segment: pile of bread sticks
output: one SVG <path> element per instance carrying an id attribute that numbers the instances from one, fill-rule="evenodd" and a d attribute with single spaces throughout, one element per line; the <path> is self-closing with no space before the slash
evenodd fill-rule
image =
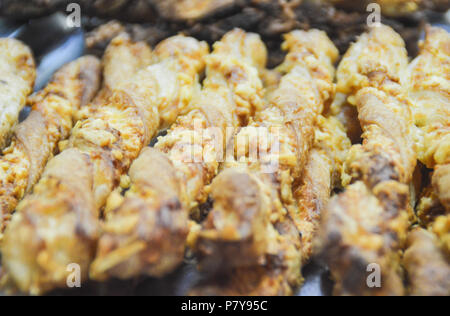
<path id="1" fill-rule="evenodd" d="M 187 248 L 194 253 L 203 280 L 187 294 L 194 295 L 292 295 L 303 284 L 302 267 L 316 257 L 331 271 L 335 295 L 450 295 L 450 36 L 445 30 L 429 27 L 418 57 L 409 61 L 403 38 L 388 26 L 382 25 L 362 34 L 343 57 L 324 31 L 293 31 L 285 35 L 282 48 L 287 52 L 284 62 L 275 69 L 267 69 L 268 50 L 259 35 L 236 29 L 228 33 L 210 49 L 207 43 L 182 35 L 167 38 L 153 49 L 123 33 L 110 42 L 102 61 L 87 55 L 61 68 L 44 89 L 31 95 L 36 72 L 31 51 L 23 44 L 13 39 L 0 39 L 0 247 L 1 258 L 0 287 L 37 296 L 66 286 L 68 264 L 79 264 L 82 280 L 132 279 L 139 276 L 164 277 L 182 265 Z M 377 287 L 367 285 L 368 267 L 374 264 L 380 267 L 382 283 Z M 205 218 L 197 216 L 199 208 L 209 200 L 212 205 Z M 19 124 L 19 113 L 26 104 L 32 109 L 30 115 Z M 260 137 L 260 129 L 275 137 Z M 223 137 L 206 134 L 211 129 Z M 253 160 L 251 147 L 259 154 Z M 156 145 L 148 147 L 156 137 Z"/>

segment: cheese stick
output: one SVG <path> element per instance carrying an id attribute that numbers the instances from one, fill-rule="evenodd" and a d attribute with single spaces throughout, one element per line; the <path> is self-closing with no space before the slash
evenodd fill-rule
<path id="1" fill-rule="evenodd" d="M 77 123 L 73 130 L 67 149 L 50 161 L 40 181 L 35 187 L 33 194 L 28 196 L 21 202 L 6 231 L 2 249 L 4 266 L 13 281 L 21 291 L 33 294 L 41 294 L 52 289 L 65 286 L 68 274 L 67 269 L 68 264 L 79 264 L 83 280 L 87 278 L 90 264 L 95 254 L 98 235 L 99 213 L 111 191 L 116 188 L 134 160 L 160 129 L 170 125 L 187 105 L 199 89 L 198 77 L 204 68 L 204 58 L 208 51 L 207 45 L 192 38 L 177 36 L 163 41 L 154 51 L 156 63 L 141 70 L 128 81 L 116 88 L 106 103 L 101 106 L 88 118 Z"/>
<path id="2" fill-rule="evenodd" d="M 439 246 L 438 240 L 434 234 L 421 228 L 416 228 L 409 234 L 406 253 L 405 251 L 403 262 L 407 273 L 407 277 L 409 285 L 409 289 L 408 293 L 413 296 L 450 296 L 450 263 Z"/>
<path id="3" fill-rule="evenodd" d="M 445 209 L 450 213 L 450 96 L 450 35 L 444 29 L 428 27 L 425 41 L 421 45 L 421 50 L 419 55 L 410 65 L 405 81 L 413 107 L 413 112 L 416 126 L 418 127 L 416 140 L 418 144 L 418 159 L 430 169 L 435 169 L 432 183 L 436 193 Z"/>
<path id="4" fill-rule="evenodd" d="M 183 259 L 188 229 L 189 212 L 200 204 L 206 201 L 207 195 L 206 187 L 218 172 L 220 159 L 229 141 L 226 134 L 228 126 L 233 129 L 246 124 L 250 116 L 262 106 L 263 89 L 258 70 L 265 66 L 267 55 L 265 46 L 257 35 L 245 33 L 241 30 L 234 30 L 225 35 L 221 41 L 215 44 L 214 52 L 207 58 L 207 75 L 201 94 L 190 103 L 188 113 L 180 117 L 165 137 L 160 137 L 155 149 L 147 150 L 137 159 L 130 171 L 131 187 L 123 199 L 117 195 L 111 197 L 102 235 L 99 244 L 96 259 L 91 268 L 91 276 L 96 279 L 103 279 L 111 277 L 130 278 L 142 274 L 158 277 L 165 275 L 179 265 Z M 201 133 L 214 128 L 222 137 L 213 134 Z M 202 157 L 193 157 L 198 151 Z"/>
<path id="5" fill-rule="evenodd" d="M 408 274 L 410 295 L 448 295 L 449 282 L 448 278 L 450 263 L 450 196 L 450 108 L 450 36 L 445 30 L 433 27 L 427 27 L 425 41 L 420 44 L 420 54 L 410 65 L 405 81 L 413 107 L 413 113 L 417 130 L 416 137 L 418 157 L 427 167 L 434 170 L 432 177 L 431 185 L 425 189 L 416 210 L 423 226 L 428 228 L 429 232 L 417 230 L 410 234 L 409 247 L 405 255 L 404 264 Z"/>
<path id="6" fill-rule="evenodd" d="M 101 105 L 111 97 L 113 90 L 125 82 L 130 79 L 128 78 L 141 69 L 152 64 L 153 60 L 152 51 L 145 42 L 138 42 L 134 43 L 131 39 L 128 33 L 122 33 L 112 39 L 105 52 L 102 60 L 104 77 L 102 89 L 95 99 L 93 103 L 97 105 Z M 86 107 L 86 109 L 91 109 L 91 107 Z"/>
<path id="7" fill-rule="evenodd" d="M 20 112 L 25 105 L 28 95 L 33 91 L 33 87 L 36 76 L 36 72 L 34 60 L 30 49 L 22 43 L 14 39 L 6 38 L 0 38 L 0 71 L 1 75 L 0 82 L 0 149 L 3 149 L 7 144 L 13 127 L 17 124 Z"/>
<path id="8" fill-rule="evenodd" d="M 56 151 L 58 142 L 68 138 L 73 125 L 73 120 L 78 109 L 90 102 L 99 88 L 100 80 L 100 62 L 94 57 L 88 56 L 79 59 L 65 66 L 55 74 L 53 78 L 46 88 L 35 95 L 30 101 L 32 110 L 28 118 L 17 127 L 13 136 L 11 145 L 3 151 L 3 155 L 0 158 L 0 193 L 2 197 L 0 201 L 0 235 L 2 232 L 6 221 L 24 195 L 30 191 L 39 178 L 48 160 Z"/>
<path id="9" fill-rule="evenodd" d="M 301 236 L 302 258 L 304 263 L 308 262 L 314 253 L 314 246 L 317 233 L 320 227 L 320 222 L 321 214 L 326 206 L 327 206 L 331 196 L 332 190 L 341 186 L 341 176 L 346 157 L 351 146 L 351 142 L 347 135 L 344 127 L 336 117 L 329 117 L 319 116 L 316 132 L 316 140 L 302 175 L 300 185 L 294 187 L 294 199 L 296 200 L 298 207 L 291 215 Z"/>
<path id="10" fill-rule="evenodd" d="M 409 224 L 408 219 L 408 212 L 411 208 L 409 201 L 410 196 L 409 187 L 416 164 L 415 146 L 413 139 L 413 121 L 410 107 L 401 82 L 406 70 L 408 59 L 404 43 L 400 36 L 389 27 L 382 26 L 362 35 L 346 54 L 338 69 L 338 88 L 340 92 L 350 94 L 349 102 L 357 106 L 359 117 L 363 131 L 363 144 L 353 146 L 345 163 L 343 185 L 348 186 L 345 192 L 332 199 L 322 217 L 320 233 L 321 256 L 329 266 L 332 276 L 336 283 L 334 295 L 401 295 L 405 294 L 401 272 L 399 253 L 404 245 Z M 372 264 L 376 264 L 380 270 L 382 282 L 380 287 L 371 287 L 367 282 Z"/>
<path id="11" fill-rule="evenodd" d="M 338 51 L 323 32 L 313 30 L 308 32 L 295 31 L 287 35 L 283 47 L 289 52 L 284 63 L 279 70 L 285 74 L 278 88 L 271 94 L 268 108 L 256 114 L 255 119 L 236 136 L 236 161 L 225 164 L 225 171 L 214 180 L 211 189 L 214 206 L 198 234 L 197 241 L 194 246 L 199 258 L 201 270 L 208 276 L 205 283 L 193 290 L 192 294 L 225 295 L 288 295 L 293 293 L 293 289 L 302 282 L 301 272 L 301 242 L 299 234 L 291 215 L 297 209 L 292 190 L 293 183 L 302 173 L 314 142 L 314 128 L 319 115 L 332 100 L 334 93 L 333 79 L 334 75 L 333 63 L 338 59 Z M 258 143 L 258 135 L 254 134 L 255 128 L 264 127 L 278 136 L 266 139 L 267 143 Z M 250 155 L 249 149 L 252 144 L 258 144 L 259 157 L 257 161 L 249 161 Z M 276 160 L 280 164 L 273 170 L 268 169 Z M 239 143 L 242 138 L 249 140 L 242 145 Z"/>

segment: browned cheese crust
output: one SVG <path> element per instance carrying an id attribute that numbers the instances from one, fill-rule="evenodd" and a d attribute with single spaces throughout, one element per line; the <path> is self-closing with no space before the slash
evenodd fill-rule
<path id="1" fill-rule="evenodd" d="M 234 30 L 226 35 L 221 41 L 215 44 L 214 52 L 207 59 L 207 76 L 201 93 L 194 98 L 188 107 L 185 115 L 180 116 L 167 135 L 159 138 L 154 150 L 147 151 L 133 164 L 132 172 L 141 166 L 140 177 L 131 173 L 131 188 L 123 199 L 116 194 L 111 196 L 104 228 L 104 232 L 100 240 L 96 259 L 91 268 L 91 276 L 96 279 L 104 279 L 110 277 L 128 278 L 143 274 L 154 276 L 161 276 L 170 272 L 182 262 L 188 230 L 189 212 L 205 201 L 208 195 L 206 188 L 218 172 L 220 158 L 228 143 L 229 139 L 215 139 L 201 132 L 215 127 L 225 137 L 228 127 L 236 128 L 246 123 L 251 115 L 262 107 L 263 87 L 258 70 L 265 67 L 267 56 L 266 48 L 258 36 L 238 30 Z M 155 182 L 143 182 L 141 178 L 160 178 Z M 147 167 L 140 161 L 148 161 Z M 152 162 L 148 156 L 156 157 Z M 162 176 L 165 171 L 168 175 Z"/>
<path id="2" fill-rule="evenodd" d="M 363 144 L 353 146 L 345 164 L 343 186 L 351 184 L 346 191 L 332 200 L 324 213 L 321 226 L 320 238 L 321 256 L 329 266 L 333 278 L 336 282 L 334 293 L 338 295 L 404 295 L 404 290 L 400 266 L 400 253 L 406 238 L 408 226 L 408 213 L 411 212 L 409 187 L 416 164 L 415 148 L 413 140 L 413 120 L 405 89 L 401 84 L 408 62 L 407 55 L 402 38 L 389 27 L 383 26 L 362 35 L 346 54 L 338 69 L 338 92 L 349 94 L 349 102 L 357 106 L 363 133 Z M 369 275 L 367 271 L 370 264 L 379 264 L 382 275 L 382 284 L 380 288 L 370 288 L 366 282 Z"/>
<path id="3" fill-rule="evenodd" d="M 58 142 L 69 137 L 76 114 L 80 107 L 90 102 L 99 88 L 101 76 L 100 62 L 94 57 L 88 56 L 79 59 L 65 66 L 55 74 L 53 78 L 46 88 L 31 98 L 30 103 L 32 110 L 30 115 L 25 121 L 18 125 L 13 136 L 10 146 L 4 150 L 0 160 L 0 193 L 1 197 L 0 204 L 0 236 L 3 231 L 4 226 L 20 200 L 29 192 L 39 179 L 49 158 L 56 153 Z"/>
<path id="4" fill-rule="evenodd" d="M 279 69 L 284 75 L 277 89 L 270 94 L 268 107 L 258 113 L 248 126 L 242 129 L 236 136 L 236 161 L 227 163 L 224 170 L 214 181 L 211 188 L 214 207 L 199 231 L 197 241 L 194 247 L 199 257 L 201 270 L 208 276 L 206 283 L 193 290 L 192 294 L 241 295 L 289 295 L 302 281 L 300 270 L 302 259 L 299 233 L 290 214 L 298 212 L 296 202 L 293 197 L 292 186 L 295 180 L 301 176 L 314 142 L 314 127 L 320 114 L 334 96 L 334 87 L 332 83 L 334 75 L 333 64 L 338 56 L 337 50 L 324 33 L 316 30 L 307 32 L 297 31 L 287 34 L 284 48 L 289 51 L 287 58 Z M 253 133 L 254 128 L 264 127 L 273 132 L 279 132 L 279 152 L 270 150 L 277 144 L 270 137 L 267 144 L 259 144 L 260 158 L 255 162 L 250 160 L 248 149 L 250 144 L 258 144 L 258 136 Z M 263 171 L 278 157 L 279 166 L 275 172 L 269 174 Z M 235 275 L 244 276 L 245 283 L 238 280 Z M 248 139 L 248 143 L 240 144 L 241 139 Z"/>
<path id="5" fill-rule="evenodd" d="M 104 77 L 102 90 L 96 98 L 94 103 L 100 105 L 107 100 L 111 96 L 113 91 L 121 84 L 129 80 L 128 76 L 135 74 L 139 70 L 149 65 L 153 62 L 151 49 L 143 42 L 133 42 L 128 34 L 121 32 L 111 41 L 106 50 L 102 60 Z"/>
<path id="6" fill-rule="evenodd" d="M 310 154 L 309 159 L 301 177 L 301 181 L 298 187 L 294 187 L 294 197 L 298 205 L 298 211 L 292 216 L 300 233 L 302 242 L 302 259 L 305 264 L 314 254 L 314 245 L 320 226 L 321 214 L 329 202 L 332 190 L 341 187 L 341 176 L 346 157 L 351 146 L 351 142 L 347 135 L 344 127 L 340 122 L 338 118 L 333 116 L 327 117 L 319 116 L 315 136 L 315 144 Z"/>
<path id="7" fill-rule="evenodd" d="M 192 38 L 176 36 L 161 43 L 155 50 L 154 55 L 156 63 L 141 70 L 128 81 L 116 88 L 107 102 L 97 108 L 88 118 L 78 122 L 73 130 L 67 149 L 51 161 L 39 183 L 35 186 L 34 193 L 23 200 L 6 231 L 2 251 L 4 265 L 12 280 L 22 291 L 34 294 L 40 294 L 57 287 L 65 286 L 67 264 L 76 263 L 80 265 L 84 278 L 88 276 L 89 266 L 94 257 L 98 235 L 99 213 L 111 191 L 118 186 L 122 176 L 126 174 L 131 164 L 159 130 L 171 124 L 176 118 L 179 112 L 187 106 L 193 96 L 199 88 L 198 77 L 204 68 L 204 57 L 208 51 L 207 45 Z"/>
<path id="8" fill-rule="evenodd" d="M 416 140 L 418 144 L 418 157 L 427 167 L 435 169 L 432 183 L 436 193 L 445 209 L 450 212 L 450 95 L 450 35 L 444 29 L 428 27 L 425 41 L 421 45 L 420 55 L 411 63 L 405 83 L 408 84 L 409 94 L 413 107 L 415 123 L 417 127 Z"/>

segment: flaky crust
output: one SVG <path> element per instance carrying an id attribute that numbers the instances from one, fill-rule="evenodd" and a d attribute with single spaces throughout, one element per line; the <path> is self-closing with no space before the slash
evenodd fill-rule
<path id="1" fill-rule="evenodd" d="M 126 279 L 134 277 L 140 274 L 145 274 L 157 277 L 162 276 L 174 270 L 182 261 L 184 257 L 186 239 L 188 232 L 188 213 L 179 198 L 181 192 L 176 169 L 168 157 L 157 150 L 147 148 L 132 165 L 129 173 L 132 184 L 125 197 L 116 197 L 121 200 L 117 208 L 107 213 L 97 251 L 96 259 L 91 266 L 91 277 L 95 279 L 105 279 L 111 276 Z"/>
<path id="2" fill-rule="evenodd" d="M 160 137 L 155 150 L 147 151 L 135 162 L 131 171 L 138 170 L 143 178 L 161 178 L 154 185 L 131 174 L 131 188 L 126 194 L 125 198 L 115 202 L 107 216 L 95 261 L 91 268 L 91 276 L 96 279 L 113 277 L 126 278 L 144 274 L 155 276 L 161 276 L 170 272 L 182 262 L 188 229 L 189 212 L 208 198 L 206 188 L 218 172 L 220 158 L 230 140 L 225 137 L 219 140 L 200 133 L 207 129 L 216 128 L 222 135 L 226 135 L 228 127 L 236 128 L 247 122 L 250 116 L 262 107 L 263 88 L 257 68 L 264 68 L 266 61 L 266 48 L 257 35 L 235 30 L 226 35 L 220 42 L 216 43 L 214 51 L 207 59 L 207 75 L 202 91 L 193 100 L 187 109 L 187 113 L 181 116 L 165 136 Z M 148 165 L 144 167 L 140 160 L 146 160 Z M 159 158 L 151 160 L 146 158 L 150 155 Z M 157 176 L 162 172 L 169 174 Z M 138 164 L 144 168 L 138 169 Z M 199 152 L 201 157 L 195 156 Z"/>
<path id="3" fill-rule="evenodd" d="M 302 173 L 314 141 L 314 126 L 326 103 L 331 101 L 334 94 L 334 87 L 332 83 L 334 73 L 333 64 L 338 55 L 337 50 L 325 34 L 316 30 L 306 32 L 296 31 L 287 35 L 284 47 L 289 52 L 284 63 L 279 69 L 284 75 L 277 89 L 270 95 L 268 107 L 257 113 L 248 126 L 240 131 L 235 139 L 248 139 L 248 144 L 237 144 L 235 155 L 236 161 L 225 164 L 225 169 L 214 181 L 211 188 L 211 194 L 214 201 L 214 207 L 200 230 L 195 248 L 200 260 L 200 266 L 203 272 L 211 277 L 205 283 L 194 289 L 193 293 L 224 295 L 288 295 L 292 293 L 292 289 L 301 284 L 301 244 L 299 233 L 289 213 L 291 209 L 296 207 L 292 191 L 292 184 Z M 248 149 L 251 144 L 259 144 L 251 128 L 265 127 L 275 133 L 277 130 L 280 144 L 279 152 L 275 153 L 270 150 L 276 144 L 269 139 L 268 150 L 261 147 L 259 161 L 248 161 L 249 155 Z M 265 169 L 279 153 L 279 167 L 273 173 L 265 173 Z M 248 275 L 248 284 L 243 284 L 235 279 L 235 275 Z M 212 280 L 226 280 L 221 284 L 211 285 Z"/>
<path id="4" fill-rule="evenodd" d="M 405 82 L 408 86 L 409 94 L 413 107 L 414 118 L 417 127 L 416 138 L 419 159 L 428 167 L 436 169 L 433 179 L 433 185 L 439 198 L 447 211 L 450 211 L 450 112 L 449 106 L 450 102 L 450 35 L 444 29 L 428 27 L 425 41 L 421 45 L 420 55 L 411 63 Z"/>
<path id="5" fill-rule="evenodd" d="M 438 240 L 434 234 L 420 228 L 416 228 L 409 234 L 408 239 L 407 248 L 404 255 L 403 264 L 408 275 L 409 287 L 408 293 L 413 296 L 450 296 L 450 263 L 439 246 Z"/>
<path id="6" fill-rule="evenodd" d="M 34 83 L 36 76 L 35 64 L 31 50 L 18 40 L 3 37 L 0 41 L 0 72 L 2 76 L 0 83 L 0 149 L 7 145 L 13 127 L 17 124 L 20 112 L 25 105 L 27 97 L 33 90 Z"/>
<path id="7" fill-rule="evenodd" d="M 413 139 L 414 125 L 408 100 L 401 82 L 406 71 L 408 60 L 401 37 L 388 27 L 383 26 L 372 30 L 369 34 L 362 35 L 345 56 L 338 69 L 338 85 L 343 93 L 350 93 L 349 101 L 357 106 L 360 121 L 363 131 L 363 144 L 353 146 L 345 164 L 343 186 L 351 184 L 344 193 L 333 199 L 325 211 L 322 220 L 320 238 L 321 255 L 330 268 L 332 276 L 336 282 L 335 295 L 403 295 L 404 291 L 400 266 L 400 253 L 406 239 L 408 226 L 408 215 L 411 211 L 409 186 L 416 166 L 416 156 Z M 380 288 L 370 288 L 366 282 L 368 265 L 377 263 L 381 269 L 383 283 Z"/>
<path id="8" fill-rule="evenodd" d="M 320 239 L 322 241 L 321 256 L 330 268 L 332 278 L 336 283 L 334 290 L 334 295 L 375 295 L 400 296 L 405 294 L 403 286 L 400 263 L 400 253 L 392 249 L 399 249 L 398 240 L 398 235 L 404 234 L 408 227 L 407 222 L 396 214 L 388 211 L 380 201 L 363 182 L 357 182 L 347 188 L 345 192 L 333 198 L 323 214 L 321 222 Z M 370 272 L 366 272 L 369 265 L 374 263 L 379 265 L 381 273 L 382 288 L 369 288 L 367 282 Z M 403 189 L 404 201 L 402 207 L 407 204 L 408 188 L 396 182 L 383 183 L 377 190 L 387 191 Z"/>
<path id="9" fill-rule="evenodd" d="M 192 38 L 176 36 L 161 43 L 155 50 L 157 63 L 138 72 L 131 80 L 115 89 L 111 98 L 88 118 L 77 123 L 73 130 L 67 150 L 55 158 L 56 162 L 50 163 L 32 195 L 28 196 L 19 206 L 19 215 L 13 217 L 11 224 L 6 232 L 3 248 L 4 264 L 12 279 L 20 290 L 34 294 L 40 294 L 57 287 L 65 286 L 67 264 L 78 262 L 85 278 L 89 270 L 89 265 L 95 254 L 95 249 L 98 236 L 99 212 L 109 194 L 119 183 L 120 179 L 128 170 L 133 161 L 156 134 L 159 128 L 166 126 L 175 120 L 179 112 L 187 106 L 198 87 L 198 74 L 204 69 L 204 57 L 208 50 L 207 45 Z M 35 240 L 37 244 L 29 244 L 27 240 L 21 238 L 20 230 L 27 230 L 29 238 Z M 74 174 L 67 178 L 58 175 L 71 170 Z M 31 217 L 36 219 L 32 221 L 27 220 Z M 58 227 L 56 233 L 53 224 Z M 28 257 L 31 252 L 34 256 Z"/>
<path id="10" fill-rule="evenodd" d="M 32 110 L 28 118 L 17 126 L 10 146 L 4 150 L 0 160 L 0 193 L 2 197 L 0 204 L 0 225 L 2 228 L 5 222 L 24 195 L 29 192 L 39 179 L 49 158 L 56 153 L 58 142 L 69 137 L 76 114 L 80 107 L 90 102 L 99 88 L 101 76 L 100 62 L 94 57 L 88 56 L 79 59 L 67 65 L 57 72 L 46 88 L 31 98 L 30 103 Z"/>
<path id="11" fill-rule="evenodd" d="M 290 213 L 301 236 L 302 254 L 302 259 L 305 264 L 312 257 L 314 250 L 314 245 L 320 225 L 320 220 L 322 212 L 329 202 L 332 190 L 341 186 L 341 175 L 343 171 L 344 163 L 351 145 L 350 140 L 347 135 L 344 127 L 335 116 L 327 117 L 319 116 L 316 131 L 314 146 L 310 153 L 309 158 L 302 175 L 300 184 L 294 187 L 294 197 L 298 206 L 295 211 Z"/>
<path id="12" fill-rule="evenodd" d="M 394 89 L 399 87 L 389 85 L 389 83 L 399 83 L 405 74 L 408 64 L 407 53 L 403 39 L 391 27 L 383 26 L 371 29 L 371 32 L 362 34 L 356 43 L 352 45 L 344 56 L 337 70 L 337 92 L 349 95 L 354 95 L 363 88 L 368 87 L 378 87 L 385 85 L 386 90 L 389 88 Z M 354 98 L 349 98 L 350 104 L 356 105 Z"/>
<path id="13" fill-rule="evenodd" d="M 114 38 L 108 46 L 102 59 L 104 78 L 102 90 L 96 98 L 94 103 L 100 105 L 106 101 L 112 94 L 114 90 L 129 79 L 125 74 L 134 74 L 143 68 L 151 64 L 153 55 L 151 49 L 143 42 L 132 42 L 129 35 L 126 33 L 121 33 Z"/>
<path id="14" fill-rule="evenodd" d="M 362 136 L 364 140 L 362 145 L 353 146 L 347 159 L 345 168 L 346 176 L 344 180 L 344 186 L 358 180 L 364 181 L 369 187 L 373 187 L 382 182 L 392 180 L 407 184 L 411 181 L 416 164 L 415 145 L 413 139 L 413 122 L 409 104 L 402 100 L 402 96 L 393 96 L 381 90 L 373 88 L 364 88 L 356 94 L 356 99 L 360 122 L 364 132 Z"/>

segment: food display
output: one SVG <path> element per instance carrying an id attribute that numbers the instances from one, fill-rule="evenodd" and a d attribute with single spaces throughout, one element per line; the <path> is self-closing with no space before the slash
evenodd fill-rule
<path id="1" fill-rule="evenodd" d="M 152 294 L 167 283 L 178 289 L 168 294 L 199 296 L 293 296 L 315 286 L 321 289 L 309 295 L 364 296 L 450 296 L 450 36 L 442 13 L 450 8 L 448 1 L 400 1 L 250 0 L 170 1 L 136 0 L 124 1 L 80 1 L 84 54 L 61 67 L 43 89 L 33 93 L 33 86 L 43 64 L 41 55 L 33 56 L 35 43 L 20 40 L 21 29 L 0 40 L 0 294 L 45 295 L 79 293 L 69 285 L 75 267 L 77 283 L 95 288 L 82 294 L 122 293 L 119 284 L 134 284 L 130 294 Z M 69 1 L 3 1 L 0 10 L 5 24 L 35 20 L 65 9 Z M 151 293 L 133 288 L 148 281 L 159 285 Z M 188 266 L 191 274 L 182 281 L 172 279 Z M 369 24 L 370 14 L 381 14 L 379 24 Z M 313 269 L 320 271 L 320 281 L 311 282 Z M 431 25 L 431 17 L 440 17 L 440 25 Z M 367 8 L 370 4 L 379 5 L 380 13 Z"/>

